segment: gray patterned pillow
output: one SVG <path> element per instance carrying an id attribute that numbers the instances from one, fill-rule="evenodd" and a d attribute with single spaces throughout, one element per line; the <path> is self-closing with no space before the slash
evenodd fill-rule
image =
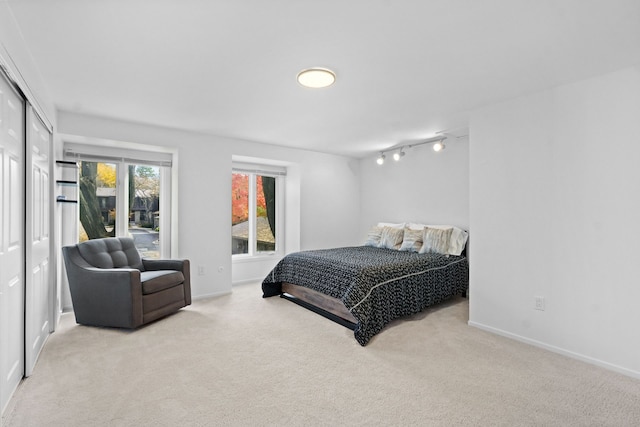
<path id="1" fill-rule="evenodd" d="M 423 244 L 419 251 L 420 254 L 429 253 L 433 252 L 448 255 L 449 251 L 449 244 L 453 230 L 452 228 L 440 229 L 425 227 L 423 231 Z"/>
<path id="2" fill-rule="evenodd" d="M 423 244 L 423 230 L 413 230 L 405 226 L 403 241 L 399 251 L 419 252 Z"/>
<path id="3" fill-rule="evenodd" d="M 379 247 L 384 248 L 395 249 L 399 249 L 402 243 L 404 234 L 404 229 L 401 228 L 399 229 L 385 226 L 382 231 Z"/>
<path id="4" fill-rule="evenodd" d="M 364 246 L 368 246 L 377 247 L 379 246 L 382 233 L 383 227 L 374 226 L 369 230 L 367 235 L 367 239 L 364 245 Z"/>

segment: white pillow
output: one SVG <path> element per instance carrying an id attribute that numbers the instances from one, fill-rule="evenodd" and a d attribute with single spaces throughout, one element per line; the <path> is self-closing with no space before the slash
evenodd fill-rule
<path id="1" fill-rule="evenodd" d="M 405 227 L 404 232 L 403 241 L 399 251 L 419 252 L 423 244 L 423 230 L 415 230 Z"/>
<path id="2" fill-rule="evenodd" d="M 449 254 L 460 256 L 465 247 L 468 237 L 468 232 L 455 226 L 451 225 L 430 225 L 414 223 L 408 223 L 406 226 L 413 230 L 421 230 L 425 227 L 440 229 L 445 229 L 452 228 L 453 230 L 451 234 L 451 240 L 449 244 Z"/>
<path id="3" fill-rule="evenodd" d="M 382 227 L 382 231 L 379 246 L 380 248 L 399 249 L 402 243 L 404 234 L 404 228 L 399 229 L 390 227 Z"/>
<path id="4" fill-rule="evenodd" d="M 437 253 L 449 256 L 449 249 L 453 228 L 441 229 L 430 227 L 425 227 L 423 230 L 423 244 L 419 251 L 420 254 L 429 253 Z"/>
<path id="5" fill-rule="evenodd" d="M 367 235 L 367 239 L 364 245 L 365 246 L 377 247 L 379 246 L 382 233 L 383 227 L 374 226 L 369 230 Z"/>

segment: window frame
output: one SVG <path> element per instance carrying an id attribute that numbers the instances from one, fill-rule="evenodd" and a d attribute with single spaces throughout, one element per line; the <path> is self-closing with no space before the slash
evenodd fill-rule
<path id="1" fill-rule="evenodd" d="M 159 168 L 160 188 L 160 218 L 159 227 L 160 251 L 159 255 L 160 259 L 172 259 L 172 229 L 177 226 L 172 220 L 173 210 L 171 200 L 173 180 L 173 153 L 130 149 L 119 147 L 101 147 L 90 144 L 72 143 L 64 142 L 64 160 L 75 161 L 82 161 L 112 163 L 116 165 L 116 218 L 128 218 L 128 200 L 129 186 L 128 165 L 147 165 Z M 128 227 L 128 220 L 123 221 L 116 221 L 115 236 L 129 236 Z"/>
<path id="2" fill-rule="evenodd" d="M 231 254 L 234 261 L 253 260 L 284 254 L 285 233 L 284 228 L 285 223 L 284 218 L 285 201 L 284 198 L 285 193 L 286 169 L 283 167 L 261 164 L 251 164 L 247 163 L 233 162 L 231 174 L 241 174 L 248 175 L 249 179 L 249 193 L 248 210 L 249 214 L 248 253 Z M 257 251 L 257 236 L 256 229 L 257 217 L 256 212 L 257 205 L 256 201 L 257 195 L 257 176 L 265 176 L 275 178 L 276 213 L 275 218 L 276 227 L 275 246 L 275 251 Z"/>

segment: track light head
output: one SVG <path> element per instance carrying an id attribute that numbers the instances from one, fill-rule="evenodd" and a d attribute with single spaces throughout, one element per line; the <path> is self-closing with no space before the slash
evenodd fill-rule
<path id="1" fill-rule="evenodd" d="M 393 158 L 395 161 L 399 161 L 405 154 L 402 147 L 401 147 L 399 151 L 393 154 Z"/>
<path id="2" fill-rule="evenodd" d="M 433 145 L 433 150 L 437 152 L 439 152 L 446 148 L 445 147 L 443 140 L 440 140 Z"/>
<path id="3" fill-rule="evenodd" d="M 376 161 L 378 165 L 383 165 L 386 157 L 382 151 Z"/>

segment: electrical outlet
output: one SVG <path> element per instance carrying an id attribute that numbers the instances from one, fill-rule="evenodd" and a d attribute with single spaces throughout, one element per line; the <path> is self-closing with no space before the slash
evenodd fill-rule
<path id="1" fill-rule="evenodd" d="M 536 296 L 535 299 L 535 304 L 534 308 L 537 310 L 544 311 L 545 309 L 545 300 L 543 296 Z"/>
<path id="2" fill-rule="evenodd" d="M 205 275 L 205 271 L 204 266 L 200 266 L 202 265 L 198 266 L 198 275 L 202 276 Z"/>

